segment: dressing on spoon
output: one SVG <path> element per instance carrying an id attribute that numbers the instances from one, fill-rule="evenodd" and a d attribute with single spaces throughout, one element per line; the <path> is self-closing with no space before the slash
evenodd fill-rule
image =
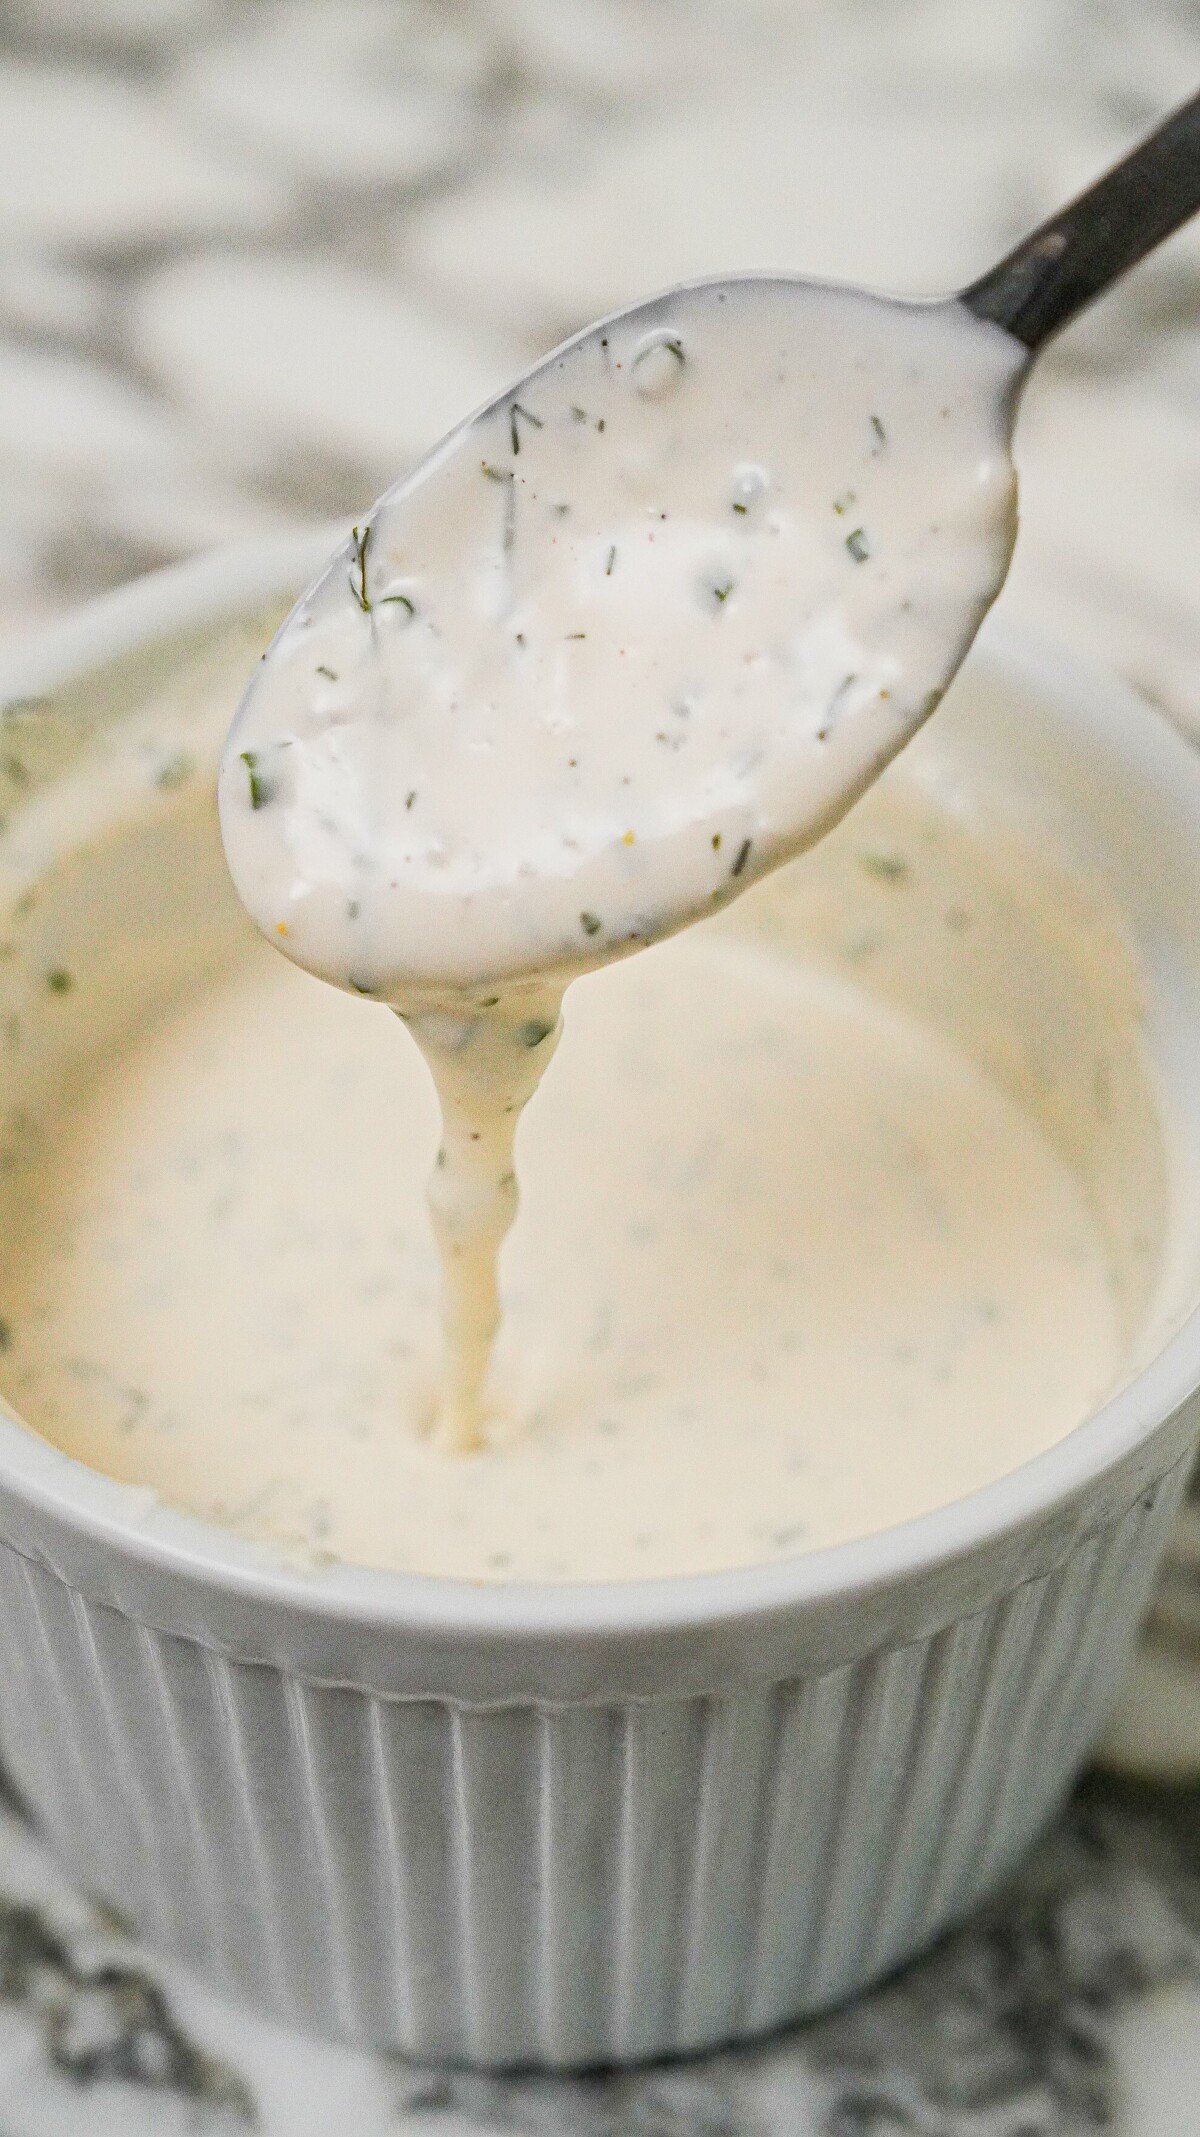
<path id="1" fill-rule="evenodd" d="M 1029 351 L 1174 224 L 1161 208 L 1165 188 L 1177 223 L 1198 199 L 1195 105 L 962 298 L 915 304 L 797 280 L 752 278 L 686 287 L 586 331 L 456 432 L 376 507 L 282 628 L 244 699 L 221 767 L 221 825 L 235 886 L 258 926 L 296 962 L 333 983 L 388 1002 L 407 1023 L 433 1072 L 444 1123 L 430 1200 L 443 1263 L 447 1366 L 438 1434 L 450 1449 L 481 1444 L 485 1377 L 498 1320 L 497 1254 L 516 1210 L 514 1128 L 553 1051 L 568 981 L 710 912 L 831 827 L 927 717 L 958 668 L 1005 576 L 1017 525 L 1009 435 Z M 1157 192 L 1147 205 L 1125 177 L 1157 155 Z"/>

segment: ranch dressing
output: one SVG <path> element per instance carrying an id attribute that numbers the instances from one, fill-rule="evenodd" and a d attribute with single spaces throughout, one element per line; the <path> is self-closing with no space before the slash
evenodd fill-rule
<path id="1" fill-rule="evenodd" d="M 221 823 L 236 888 L 264 934 L 307 970 L 400 1012 L 432 1069 L 444 1121 L 430 1201 L 443 1260 L 446 1357 L 439 1430 L 445 1446 L 468 1449 L 485 1437 L 483 1392 L 499 1311 L 495 1257 L 516 1211 L 515 1122 L 553 1054 L 566 982 L 714 910 L 832 825 L 935 705 L 1006 570 L 1016 520 L 1004 416 L 1022 352 L 954 303 L 886 308 L 856 293 L 758 282 L 731 304 L 703 287 L 670 300 L 659 327 L 597 331 L 551 359 L 511 397 L 466 426 L 377 509 L 285 626 L 248 692 L 221 769 Z"/>
<path id="2" fill-rule="evenodd" d="M 559 1049 L 517 1138 L 525 1205 L 500 1258 L 502 1311 L 486 1447 L 451 1460 L 421 1430 L 439 1380 L 438 1260 L 422 1189 L 443 1131 L 421 1058 L 384 1007 L 354 1001 L 271 956 L 229 894 L 204 781 L 139 798 L 142 756 L 131 754 L 127 798 L 111 768 L 112 825 L 96 820 L 97 775 L 79 781 L 86 820 L 60 810 L 62 861 L 44 869 L 31 914 L 0 915 L 0 989 L 26 970 L 18 1050 L 0 1053 L 7 1094 L 0 1190 L 0 1389 L 19 1415 L 72 1456 L 308 1565 L 335 1558 L 469 1580 L 601 1580 L 689 1573 L 782 1558 L 908 1519 L 1007 1473 L 1081 1422 L 1125 1370 L 1155 1279 L 1163 1161 L 1140 1053 L 1137 976 L 1102 906 L 962 811 L 893 773 L 818 850 L 715 917 L 572 988 Z M 14 1080 L 52 1044 L 69 1054 L 47 1094 Z"/>

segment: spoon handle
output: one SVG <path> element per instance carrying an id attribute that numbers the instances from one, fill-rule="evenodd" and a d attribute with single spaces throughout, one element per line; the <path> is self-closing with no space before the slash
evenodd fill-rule
<path id="1" fill-rule="evenodd" d="M 1081 195 L 1050 218 L 962 294 L 960 301 L 978 317 L 1000 325 L 1033 353 L 1122 274 L 1200 209 L 1200 95 L 1196 95 L 1167 118 L 1160 127 Z"/>

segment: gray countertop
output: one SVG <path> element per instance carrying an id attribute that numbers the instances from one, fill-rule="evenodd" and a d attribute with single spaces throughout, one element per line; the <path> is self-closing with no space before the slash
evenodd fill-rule
<path id="1" fill-rule="evenodd" d="M 357 511 L 469 405 L 582 319 L 683 273 L 787 264 L 916 291 L 962 282 L 1192 87 L 1200 72 L 1200 12 L 1190 0 L 501 0 L 6 0 L 0 11 L 0 630 L 16 632 L 144 569 L 211 545 Z M 0 2137 L 97 2137 L 252 2128 L 289 2137 L 494 2131 L 644 2137 L 1060 2137 L 1111 2128 L 1132 2137 L 1184 2137 L 1200 2120 L 1200 1792 L 1093 1776 L 1035 1857 L 987 1914 L 855 2008 L 752 2049 L 674 2068 L 582 2082 L 449 2077 L 297 2038 L 224 2006 L 70 1892 L 16 1809 L 0 1811 Z M 1186 727 L 1200 728 L 1200 235 L 1189 231 L 1059 344 L 1029 392 L 1020 438 L 1024 523 L 1008 606 L 1129 675 Z M 1200 1770 L 1200 1713 L 1191 1670 L 1200 1649 L 1200 1515 L 1170 1568 L 1141 1672 L 1112 1739 L 1125 1765 Z"/>

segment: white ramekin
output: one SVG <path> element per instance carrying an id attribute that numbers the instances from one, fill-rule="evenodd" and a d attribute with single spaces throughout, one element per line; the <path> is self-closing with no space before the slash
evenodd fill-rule
<path id="1" fill-rule="evenodd" d="M 1138 1377 L 1065 1442 L 974 1496 L 870 1539 L 738 1573 L 619 1585 L 494 1588 L 341 1567 L 307 1576 L 95 1474 L 0 1415 L 0 1756 L 61 1855 L 88 1887 L 132 1914 L 149 1936 L 281 2018 L 428 2058 L 567 2066 L 652 2056 L 746 2035 L 833 2001 L 896 1965 L 994 1885 L 1048 1819 L 1103 1723 L 1178 1504 L 1199 1427 L 1200 1317 L 1193 1314 Z M 1022 715 L 1081 793 L 1117 783 L 1110 873 L 1149 972 L 1148 1031 L 1178 1136 L 1182 1190 L 1200 1207 L 1200 959 L 1186 922 L 1200 911 L 1200 761 L 1155 712 L 1055 653 L 997 633 L 975 658 L 1038 710 Z M 209 559 L 135 585 L 0 659 L 0 698 L 117 699 L 182 670 L 213 634 L 283 603 L 322 558 L 324 538 Z"/>

